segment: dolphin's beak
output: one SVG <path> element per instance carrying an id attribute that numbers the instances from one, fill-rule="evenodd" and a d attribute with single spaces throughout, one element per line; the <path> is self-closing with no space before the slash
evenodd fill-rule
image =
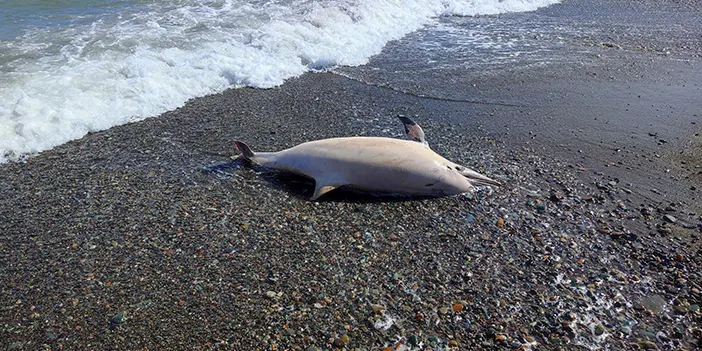
<path id="1" fill-rule="evenodd" d="M 467 168 L 463 167 L 459 170 L 460 174 L 469 179 L 470 182 L 476 184 L 481 185 L 502 186 L 501 183 L 483 175 Z"/>

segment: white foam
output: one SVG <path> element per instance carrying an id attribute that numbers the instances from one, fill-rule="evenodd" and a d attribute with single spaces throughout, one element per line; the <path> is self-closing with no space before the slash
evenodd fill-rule
<path id="1" fill-rule="evenodd" d="M 381 51 L 388 41 L 398 39 L 443 15 L 472 15 L 531 10 L 554 3 L 559 0 L 484 0 L 480 1 L 412 0 L 261 1 L 225 0 L 214 2 L 202 2 L 198 0 L 180 0 L 169 6 L 162 2 L 146 8 L 132 7 L 131 11 L 99 16 L 86 25 L 85 20 L 59 28 L 34 29 L 12 41 L 0 42 L 0 53 L 11 53 L 0 61 L 0 162 L 19 159 L 24 155 L 38 152 L 81 137 L 90 131 L 100 130 L 156 115 L 183 105 L 188 99 L 222 91 L 231 87 L 248 86 L 266 88 L 282 84 L 285 80 L 311 70 L 321 70 L 343 65 L 360 65 Z"/>

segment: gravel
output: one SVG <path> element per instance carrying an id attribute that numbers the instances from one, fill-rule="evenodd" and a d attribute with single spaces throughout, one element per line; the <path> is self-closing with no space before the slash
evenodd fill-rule
<path id="1" fill-rule="evenodd" d="M 464 117 L 472 103 L 431 100 L 365 84 L 331 73 L 305 75 L 272 90 L 238 89 L 190 101 L 186 106 L 152 119 L 91 134 L 18 163 L 0 164 L 0 346 L 11 350 L 166 349 L 225 350 L 292 350 L 593 349 L 694 349 L 702 346 L 700 281 L 702 214 L 697 173 L 690 172 L 699 156 L 697 138 L 679 154 L 687 161 L 654 156 L 680 144 L 662 143 L 637 152 L 654 161 L 642 165 L 652 176 L 644 181 L 641 173 L 608 166 L 619 156 L 577 151 L 594 147 L 573 139 L 570 154 L 535 136 L 525 140 L 474 127 L 491 122 L 481 114 Z M 446 198 L 381 197 L 336 190 L 318 202 L 308 201 L 314 187 L 310 180 L 234 161 L 233 139 L 242 139 L 259 151 L 277 150 L 311 139 L 350 135 L 403 136 L 397 115 L 409 115 L 424 127 L 430 145 L 441 154 L 506 184 L 502 187 Z M 515 110 L 509 106 L 484 106 L 500 121 Z M 565 115 L 578 106 L 549 106 L 551 116 Z M 516 93 L 538 98 L 539 92 L 526 89 Z M 646 81 L 637 83 L 627 92 L 646 89 Z"/>

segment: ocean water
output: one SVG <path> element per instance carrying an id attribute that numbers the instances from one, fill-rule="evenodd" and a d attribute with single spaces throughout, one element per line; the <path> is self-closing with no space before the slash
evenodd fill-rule
<path id="1" fill-rule="evenodd" d="M 463 32 L 439 26 L 439 19 L 449 16 L 460 17 L 531 11 L 555 3 L 560 0 L 340 0 L 313 1 L 307 0 L 117 0 L 107 1 L 73 0 L 58 1 L 40 0 L 6 0 L 0 3 L 0 162 L 21 160 L 30 155 L 81 137 L 87 133 L 154 116 L 182 105 L 189 99 L 242 86 L 269 88 L 282 84 L 285 80 L 307 72 L 362 65 L 391 42 L 426 27 L 437 33 L 434 45 L 449 51 L 459 47 L 458 55 L 481 57 L 481 50 L 500 48 L 501 43 L 493 43 L 476 31 Z M 431 52 L 431 47 L 424 47 L 415 52 Z M 440 33 L 451 33 L 450 40 Z"/>

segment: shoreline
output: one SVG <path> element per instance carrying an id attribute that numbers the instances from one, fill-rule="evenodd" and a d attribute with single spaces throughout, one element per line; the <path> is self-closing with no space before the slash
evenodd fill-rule
<path id="1" fill-rule="evenodd" d="M 621 55 L 618 66 L 565 67 L 547 71 L 537 69 L 473 79 L 481 96 L 511 104 L 487 104 L 419 96 L 372 84 L 372 79 L 347 78 L 338 73 L 309 73 L 271 89 L 240 88 L 188 101 L 185 106 L 156 117 L 94 133 L 31 157 L 26 163 L 0 164 L 0 300 L 0 341 L 9 349 L 147 349 L 307 350 L 408 348 L 515 349 L 526 346 L 545 351 L 566 348 L 700 348 L 700 283 L 702 212 L 700 162 L 700 57 L 690 57 L 688 63 L 663 56 L 647 66 L 625 69 L 633 57 Z M 354 135 L 405 137 L 397 115 L 407 115 L 423 126 L 429 143 L 441 155 L 505 183 L 504 188 L 483 188 L 474 195 L 427 199 L 379 198 L 336 191 L 319 203 L 308 200 L 313 188 L 309 181 L 232 162 L 234 139 L 244 140 L 256 151 L 279 150 L 312 139 Z"/>

